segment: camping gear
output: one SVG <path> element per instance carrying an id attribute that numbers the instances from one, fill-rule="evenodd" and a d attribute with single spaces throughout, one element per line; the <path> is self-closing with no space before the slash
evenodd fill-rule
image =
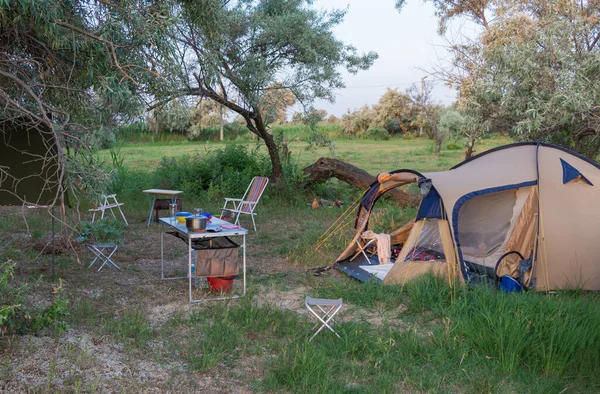
<path id="1" fill-rule="evenodd" d="M 484 279 L 493 284 L 496 277 L 510 276 L 525 289 L 548 291 L 563 288 L 577 288 L 589 290 L 600 290 L 600 241 L 600 165 L 591 160 L 559 146 L 534 142 L 513 144 L 495 148 L 475 156 L 443 172 L 422 173 L 412 170 L 400 170 L 379 174 L 378 179 L 369 188 L 358 205 L 354 237 L 336 260 L 336 268 L 360 280 L 369 281 L 374 275 L 359 267 L 365 263 L 362 259 L 350 260 L 360 250 L 355 243 L 367 229 L 371 213 L 379 198 L 392 189 L 411 184 L 419 187 L 420 203 L 415 219 L 390 233 L 391 248 L 401 248 L 393 266 L 383 280 L 383 284 L 404 284 L 408 280 L 429 272 L 445 277 L 450 282 L 476 282 Z M 506 254 L 497 265 L 499 258 Z"/>
<path id="2" fill-rule="evenodd" d="M 506 275 L 501 277 L 499 288 L 506 293 L 516 292 L 520 292 L 522 289 L 522 287 L 518 281 L 509 276 L 506 276 Z"/>
<path id="3" fill-rule="evenodd" d="M 193 216 L 187 216 L 185 219 L 186 224 L 186 228 L 190 231 L 204 231 L 206 228 L 207 221 L 207 217 L 205 216 L 195 216 L 191 215 Z"/>
<path id="4" fill-rule="evenodd" d="M 319 320 L 312 329 L 314 330 L 319 327 L 317 331 L 313 334 L 309 340 L 309 343 L 323 328 L 327 328 L 339 338 L 341 339 L 340 335 L 331 327 L 335 322 L 333 318 L 341 309 L 343 305 L 343 301 L 342 298 L 336 299 L 323 299 L 311 298 L 310 296 L 306 296 L 305 303 L 306 308 Z"/>
<path id="5" fill-rule="evenodd" d="M 160 271 L 162 280 L 188 279 L 189 302 L 193 303 L 214 300 L 220 300 L 240 298 L 246 296 L 246 237 L 248 230 L 241 228 L 225 230 L 221 230 L 220 226 L 228 223 L 216 218 L 212 218 L 212 223 L 207 225 L 206 231 L 196 232 L 188 231 L 186 227 L 171 223 L 169 218 L 160 218 L 161 227 L 160 252 L 160 258 L 161 266 Z M 218 297 L 203 297 L 198 299 L 194 298 L 193 285 L 195 277 L 200 277 L 214 276 L 218 277 L 236 275 L 240 272 L 240 289 L 235 294 Z M 164 233 L 180 238 L 185 244 L 187 259 L 186 275 L 182 276 L 175 276 L 179 269 L 175 267 L 169 267 L 168 273 L 165 264 L 165 248 L 176 246 L 171 244 L 165 246 Z M 242 237 L 240 244 L 233 242 L 230 237 Z M 194 268 L 194 276 L 191 272 L 192 261 L 195 261 Z M 219 249 L 233 249 L 230 251 L 223 251 Z M 210 231 L 218 228 L 220 231 Z"/>
<path id="6" fill-rule="evenodd" d="M 176 212 L 183 211 L 183 206 L 182 199 L 178 198 L 174 201 L 170 198 L 158 198 L 153 201 L 154 216 L 154 220 L 158 222 L 159 214 L 159 210 L 169 210 L 169 205 L 173 203 L 177 204 L 177 208 Z"/>
<path id="7" fill-rule="evenodd" d="M 115 212 L 114 214 L 113 208 L 117 208 L 119 211 L 126 225 L 128 225 L 127 219 L 120 207 L 125 203 L 119 203 L 116 198 L 116 194 L 112 194 L 110 195 L 104 195 L 102 203 L 95 207 L 89 209 L 88 211 L 93 212 L 92 223 L 95 221 L 95 216 L 96 212 L 101 212 L 101 219 L 103 218 L 106 210 L 110 210 L 112 217 L 116 219 Z"/>
<path id="8" fill-rule="evenodd" d="M 98 273 L 105 265 L 116 268 L 118 271 L 121 268 L 111 259 L 118 247 L 116 243 L 91 243 L 85 245 L 92 253 L 94 256 L 94 258 L 88 267 L 89 269 L 93 266 L 95 262 L 99 260 L 101 264 L 97 271 Z"/>
<path id="9" fill-rule="evenodd" d="M 188 212 L 177 212 L 175 215 L 177 222 L 181 223 L 185 223 L 187 217 L 192 216 L 192 213 Z"/>
<path id="10" fill-rule="evenodd" d="M 255 212 L 254 211 L 269 181 L 267 177 L 262 177 L 258 176 L 253 178 L 246 191 L 241 199 L 233 198 L 225 198 L 225 202 L 223 207 L 221 210 L 221 216 L 228 210 L 237 215 L 234 224 L 239 224 L 240 214 L 247 214 L 251 216 L 254 229 L 256 232 L 256 227 L 254 219 Z M 231 207 L 227 206 L 231 205 Z"/>
<path id="11" fill-rule="evenodd" d="M 150 208 L 147 226 L 148 227 L 154 216 L 153 213 L 153 209 L 157 209 L 156 206 L 161 206 L 161 204 L 156 202 L 159 200 L 164 200 L 156 197 L 160 195 L 165 195 L 170 196 L 170 199 L 167 199 L 167 202 L 178 204 L 178 209 L 182 209 L 182 203 L 177 201 L 177 195 L 182 194 L 183 191 L 174 190 L 156 189 L 148 189 L 141 191 L 148 195 L 153 197 L 153 198 L 150 204 Z M 163 209 L 168 209 L 169 207 L 168 205 Z M 156 216 L 158 219 L 158 212 L 156 212 Z M 173 215 L 170 216 L 173 217 Z"/>
<path id="12" fill-rule="evenodd" d="M 227 291 L 232 287 L 235 276 L 228 276 L 224 277 L 207 277 L 207 280 L 210 286 L 211 290 L 218 292 L 223 292 Z"/>

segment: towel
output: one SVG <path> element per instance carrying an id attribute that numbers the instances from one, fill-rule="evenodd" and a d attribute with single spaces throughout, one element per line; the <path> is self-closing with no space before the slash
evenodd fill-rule
<path id="1" fill-rule="evenodd" d="M 361 237 L 365 239 L 376 239 L 378 259 L 380 264 L 385 264 L 391 262 L 391 240 L 389 234 L 377 234 L 370 230 L 369 230 L 362 233 Z"/>

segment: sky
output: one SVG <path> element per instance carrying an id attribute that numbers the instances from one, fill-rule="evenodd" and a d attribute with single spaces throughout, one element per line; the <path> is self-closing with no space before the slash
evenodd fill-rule
<path id="1" fill-rule="evenodd" d="M 403 91 L 416 82 L 419 87 L 421 78 L 427 75 L 446 55 L 442 38 L 437 35 L 437 19 L 432 5 L 421 0 L 408 0 L 399 13 L 394 7 L 394 0 L 315 0 L 314 4 L 315 8 L 329 10 L 349 7 L 344 22 L 334 28 L 335 36 L 346 44 L 354 45 L 360 52 L 376 51 L 379 57 L 370 69 L 356 74 L 343 73 L 346 88 L 336 91 L 336 102 L 332 104 L 326 101 L 315 102 L 315 108 L 322 109 L 339 117 L 347 111 L 357 109 L 365 105 L 375 104 L 388 88 L 396 89 Z M 447 105 L 455 100 L 455 92 L 438 81 L 432 92 L 434 102 Z M 435 80 L 431 74 L 426 80 Z"/>

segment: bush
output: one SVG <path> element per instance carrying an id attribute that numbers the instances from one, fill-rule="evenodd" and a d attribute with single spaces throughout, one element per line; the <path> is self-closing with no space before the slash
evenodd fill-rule
<path id="1" fill-rule="evenodd" d="M 404 132 L 400 119 L 394 118 L 395 119 L 391 119 L 386 122 L 385 129 L 389 132 L 387 133 L 396 134 L 400 134 Z"/>
<path id="2" fill-rule="evenodd" d="M 77 241 L 83 242 L 89 240 L 96 242 L 107 242 L 122 243 L 122 236 L 124 232 L 122 223 L 113 218 L 108 218 L 92 222 L 80 222 L 80 236 Z"/>
<path id="3" fill-rule="evenodd" d="M 162 188 L 176 188 L 188 194 L 196 196 L 206 192 L 212 195 L 224 195 L 233 196 L 242 194 L 253 177 L 259 175 L 268 175 L 271 171 L 269 158 L 264 155 L 251 152 L 242 145 L 229 145 L 222 149 L 211 152 L 204 157 L 199 154 L 193 155 L 186 155 L 176 158 L 163 158 L 154 174 L 155 184 Z"/>
<path id="4" fill-rule="evenodd" d="M 447 149 L 450 150 L 460 150 L 464 148 L 465 147 L 461 144 L 454 142 L 450 142 L 448 143 L 447 144 Z"/>
<path id="5" fill-rule="evenodd" d="M 50 328 L 55 330 L 59 334 L 67 328 L 66 319 L 68 315 L 68 307 L 69 301 L 62 296 L 62 280 L 58 287 L 54 288 L 54 300 L 48 307 L 41 309 L 28 305 L 25 295 L 29 293 L 27 284 L 16 287 L 10 285 L 10 281 L 14 276 L 14 263 L 9 261 L 0 265 L 0 334 L 11 333 L 24 334 L 37 332 L 45 328 Z"/>
<path id="6" fill-rule="evenodd" d="M 386 129 L 379 127 L 370 126 L 365 133 L 364 136 L 366 139 L 379 140 L 389 140 L 390 136 Z"/>
<path id="7" fill-rule="evenodd" d="M 220 138 L 220 127 L 216 126 L 211 126 L 204 128 L 200 128 L 200 125 L 195 124 L 188 129 L 187 138 L 190 141 L 218 141 Z M 232 122 L 224 125 L 223 129 L 224 140 L 232 141 L 237 139 L 250 133 L 248 129 L 243 125 L 237 122 Z"/>

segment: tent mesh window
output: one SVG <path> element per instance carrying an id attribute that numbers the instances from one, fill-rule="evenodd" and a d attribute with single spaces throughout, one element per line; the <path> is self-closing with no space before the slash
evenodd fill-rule
<path id="1" fill-rule="evenodd" d="M 516 201 L 516 189 L 509 189 L 511 190 L 500 191 L 474 197 L 466 202 L 462 207 L 459 213 L 458 222 L 458 238 L 463 255 L 479 257 L 485 257 L 490 255 L 502 245 L 507 235 L 511 228 L 511 220 L 513 216 L 513 211 Z"/>
<path id="2" fill-rule="evenodd" d="M 438 219 L 426 219 L 418 240 L 407 255 L 404 261 L 438 261 L 440 260 L 445 261 L 445 256 L 443 250 L 443 246 L 439 231 L 438 223 Z"/>

